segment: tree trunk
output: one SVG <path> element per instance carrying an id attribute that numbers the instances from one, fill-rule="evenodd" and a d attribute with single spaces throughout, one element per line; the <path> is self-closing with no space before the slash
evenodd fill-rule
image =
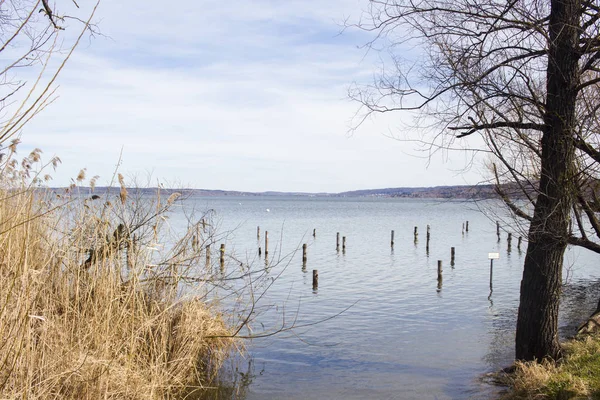
<path id="1" fill-rule="evenodd" d="M 558 312 L 562 278 L 563 256 L 566 248 L 573 194 L 573 173 L 574 151 L 573 133 L 575 122 L 575 109 L 577 98 L 577 86 L 579 82 L 578 55 L 578 40 L 581 6 L 580 0 L 552 0 L 549 27 L 549 48 L 546 80 L 547 92 L 545 118 L 545 130 L 542 137 L 541 173 L 539 191 L 528 236 L 529 243 L 525 260 L 520 297 L 516 336 L 516 358 L 520 360 L 541 360 L 548 357 L 555 359 L 560 358 L 560 346 L 558 340 Z"/>

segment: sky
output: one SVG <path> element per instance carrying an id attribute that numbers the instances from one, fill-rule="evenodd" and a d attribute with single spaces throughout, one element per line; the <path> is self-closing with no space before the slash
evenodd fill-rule
<path id="1" fill-rule="evenodd" d="M 213 1 L 183 0 L 175 3 L 153 0 L 141 2 L 102 0 L 94 20 L 101 33 L 93 38 L 85 37 L 57 80 L 57 100 L 22 129 L 20 153 L 24 154 L 33 148 L 42 148 L 45 160 L 57 155 L 63 163 L 53 174 L 52 186 L 67 186 L 83 167 L 89 177 L 99 175 L 98 185 L 109 184 L 116 168 L 127 177 L 178 187 L 251 191 L 338 192 L 357 189 L 474 184 L 482 180 L 479 166 L 464 170 L 470 156 L 459 152 L 430 154 L 411 142 L 395 140 L 389 136 L 418 137 L 418 133 L 399 130 L 403 116 L 390 114 L 369 119 L 355 131 L 351 130 L 359 104 L 348 99 L 347 91 L 353 83 L 368 84 L 380 68 L 382 55 L 363 47 L 373 36 L 355 29 L 343 30 L 343 20 L 357 21 L 366 5 L 366 0 Z M 66 35 L 75 35 L 77 26 L 67 26 Z"/>

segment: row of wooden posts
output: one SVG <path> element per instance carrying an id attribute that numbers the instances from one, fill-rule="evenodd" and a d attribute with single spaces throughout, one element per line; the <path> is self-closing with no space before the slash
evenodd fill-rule
<path id="1" fill-rule="evenodd" d="M 265 256 L 269 255 L 268 254 L 268 231 L 265 231 L 265 237 L 264 248 Z M 258 226 L 257 229 L 257 240 L 260 241 L 260 226 Z M 303 247 L 304 249 L 303 259 L 305 262 L 306 254 L 306 243 Z M 262 254 L 262 250 L 260 246 L 259 245 L 258 252 L 259 256 L 263 255 Z M 316 237 L 316 229 L 313 229 L 313 237 Z M 339 246 L 339 232 L 338 234 L 338 248 Z M 344 249 L 345 247 L 345 236 L 344 238 Z"/>
<path id="2" fill-rule="evenodd" d="M 507 235 L 507 243 L 508 251 L 512 250 L 511 249 L 512 239 L 512 233 L 509 232 Z M 501 239 L 500 225 L 499 221 L 496 221 L 496 230 L 498 241 L 499 243 Z M 518 250 L 521 250 L 522 238 L 520 235 L 518 238 L 517 246 Z"/>
<path id="3" fill-rule="evenodd" d="M 225 244 L 220 244 L 220 258 L 219 256 L 220 264 L 221 268 L 223 268 L 225 263 Z M 209 243 L 207 246 L 206 244 L 206 264 L 210 266 L 211 260 L 211 248 Z"/>
<path id="4" fill-rule="evenodd" d="M 429 253 L 430 233 L 430 227 L 431 226 L 427 225 L 426 232 L 426 252 Z M 415 226 L 413 236 L 415 245 L 418 241 L 418 228 L 419 227 Z M 391 233 L 391 247 L 393 250 L 394 244 L 394 230 L 392 230 Z M 468 223 L 467 221 L 467 225 L 468 227 Z"/>
<path id="5" fill-rule="evenodd" d="M 225 262 L 225 244 L 220 244 L 220 256 L 219 258 L 221 270 L 224 266 Z M 211 260 L 211 256 L 210 245 L 206 245 L 206 265 L 210 265 Z"/>
<path id="6" fill-rule="evenodd" d="M 307 245 L 305 242 L 302 247 L 302 257 L 303 269 L 306 269 L 307 255 Z M 313 289 L 318 288 L 318 270 L 313 270 Z M 426 235 L 426 249 L 429 253 L 430 233 L 430 226 L 427 224 Z M 336 251 L 340 251 L 340 233 L 336 232 Z M 451 265 L 455 266 L 455 248 L 451 246 Z M 265 257 L 268 253 L 268 231 L 265 231 Z M 418 239 L 418 227 L 414 226 L 414 242 L 417 243 Z M 346 237 L 342 235 L 342 251 L 345 252 L 346 246 Z M 438 261 L 438 280 L 441 279 L 441 261 Z M 391 230 L 391 244 L 392 250 L 394 245 L 394 237 L 395 231 Z M 257 240 L 260 240 L 260 225 L 257 228 Z M 313 237 L 316 238 L 316 229 L 313 229 Z M 259 257 L 261 254 L 261 248 L 259 245 L 258 251 Z M 468 220 L 466 223 L 466 229 L 468 233 Z M 465 226 L 463 223 L 463 229 Z"/>
<path id="7" fill-rule="evenodd" d="M 302 256 L 303 268 L 306 268 L 307 256 L 307 243 L 302 245 Z M 220 244 L 220 263 L 222 269 L 225 261 L 225 244 Z M 438 289 L 441 285 L 442 277 L 442 260 L 438 260 L 438 266 L 437 270 L 438 276 Z M 426 233 L 426 251 L 429 252 L 430 234 L 430 226 L 427 224 Z M 318 286 L 318 270 L 313 270 L 313 287 L 315 290 Z M 268 255 L 268 231 L 265 231 L 264 253 L 266 258 Z M 455 247 L 451 247 L 451 252 L 450 263 L 453 268 L 455 264 Z M 340 250 L 340 233 L 336 232 L 336 251 Z M 418 227 L 415 226 L 413 234 L 414 242 L 418 243 Z M 210 263 L 210 245 L 206 246 L 206 256 L 207 264 Z M 512 234 L 508 233 L 507 241 L 509 252 L 511 248 Z M 469 231 L 469 223 L 467 220 L 463 225 L 463 234 Z M 346 250 L 346 237 L 342 236 L 342 252 Z M 500 225 L 497 220 L 496 225 L 498 240 L 500 242 Z M 395 231 L 391 229 L 391 247 L 394 248 L 394 237 Z M 518 237 L 518 249 L 521 250 L 522 237 Z M 257 228 L 257 240 L 260 240 L 260 225 Z M 258 251 L 259 256 L 263 255 L 260 245 Z M 313 229 L 313 235 L 316 239 L 316 229 Z M 490 272 L 490 280 L 491 278 L 491 270 Z"/>

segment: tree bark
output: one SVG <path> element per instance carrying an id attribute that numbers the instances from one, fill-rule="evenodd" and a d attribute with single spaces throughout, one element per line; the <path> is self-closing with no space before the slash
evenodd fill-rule
<path id="1" fill-rule="evenodd" d="M 547 94 L 544 119 L 545 127 L 542 138 L 541 172 L 539 192 L 528 234 L 529 243 L 525 260 L 520 297 L 516 336 L 516 358 L 520 360 L 539 360 L 549 357 L 557 360 L 561 354 L 558 338 L 558 312 L 562 278 L 563 256 L 566 248 L 573 196 L 574 143 L 575 109 L 577 98 L 577 86 L 579 82 L 579 61 L 578 44 L 581 8 L 581 0 L 552 0 L 549 27 L 549 48 L 546 80 Z"/>

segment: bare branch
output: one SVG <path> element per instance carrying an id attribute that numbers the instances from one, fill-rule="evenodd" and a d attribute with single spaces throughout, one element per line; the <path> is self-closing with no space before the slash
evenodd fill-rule
<path id="1" fill-rule="evenodd" d="M 458 126 L 448 128 L 451 130 L 465 130 L 467 131 L 458 135 L 457 134 L 457 138 L 461 138 L 472 134 L 478 131 L 485 130 L 491 130 L 501 128 L 510 128 L 520 130 L 537 130 L 543 132 L 545 126 L 541 124 L 518 122 L 512 122 L 506 121 L 482 124 L 479 124 L 471 118 L 473 125 L 467 126 Z"/>

